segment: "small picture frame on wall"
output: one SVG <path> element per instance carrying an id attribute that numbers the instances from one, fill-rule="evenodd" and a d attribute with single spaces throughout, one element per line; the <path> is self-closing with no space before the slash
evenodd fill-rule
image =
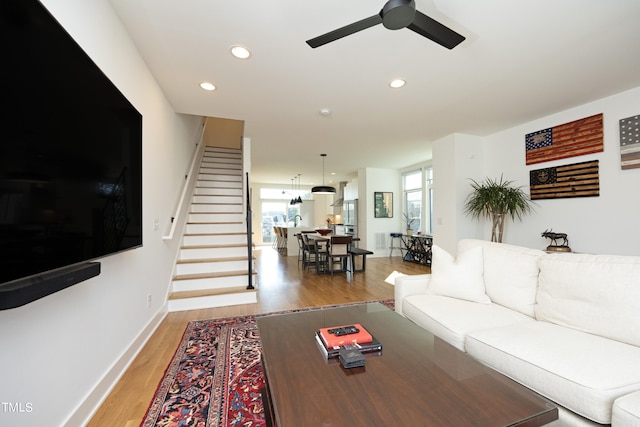
<path id="1" fill-rule="evenodd" d="M 375 218 L 393 218 L 393 192 L 374 192 L 374 212 Z"/>

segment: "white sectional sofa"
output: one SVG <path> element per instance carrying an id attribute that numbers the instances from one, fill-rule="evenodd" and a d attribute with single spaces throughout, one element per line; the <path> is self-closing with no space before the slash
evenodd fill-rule
<path id="1" fill-rule="evenodd" d="M 395 279 L 396 311 L 476 359 L 553 401 L 559 406 L 559 419 L 553 426 L 594 426 L 611 424 L 615 427 L 640 426 L 640 257 L 565 253 L 548 254 L 539 250 L 479 240 L 468 239 L 459 241 L 456 259 L 437 246 L 433 247 L 432 274 L 401 276 Z"/>

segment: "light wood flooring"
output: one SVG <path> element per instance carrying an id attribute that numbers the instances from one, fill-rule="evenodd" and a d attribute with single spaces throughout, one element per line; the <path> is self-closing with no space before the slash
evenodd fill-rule
<path id="1" fill-rule="evenodd" d="M 394 270 L 407 274 L 421 274 L 430 272 L 429 267 L 402 261 L 400 256 L 372 258 L 367 258 L 366 271 L 353 274 L 317 275 L 314 271 L 307 272 L 299 265 L 297 256 L 282 256 L 270 247 L 259 247 L 256 251 L 256 267 L 258 274 L 258 303 L 246 305 L 169 313 L 94 416 L 88 426 L 129 427 L 139 427 L 158 385 L 176 349 L 188 322 L 194 320 L 257 314 L 297 308 L 319 306 L 393 298 L 393 287 L 383 281 Z"/>

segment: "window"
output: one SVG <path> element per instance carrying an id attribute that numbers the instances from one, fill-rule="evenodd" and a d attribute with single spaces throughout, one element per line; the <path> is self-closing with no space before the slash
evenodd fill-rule
<path id="1" fill-rule="evenodd" d="M 432 197 L 432 191 L 433 175 L 431 167 L 427 167 L 416 171 L 409 172 L 403 175 L 404 211 L 409 217 L 415 219 L 411 227 L 415 232 L 420 231 L 427 234 L 431 234 L 433 229 L 432 214 L 433 210 Z"/>
<path id="2" fill-rule="evenodd" d="M 303 199 L 306 199 L 305 195 L 300 192 L 294 193 L 290 190 L 263 188 L 260 191 L 260 196 L 262 200 L 262 243 L 271 243 L 275 241 L 275 235 L 273 229 L 274 226 L 284 227 L 293 222 L 296 215 L 300 215 L 300 205 L 292 205 L 288 202 L 293 198 L 301 194 Z"/>
<path id="3" fill-rule="evenodd" d="M 415 231 L 423 231 L 422 220 L 422 172 L 421 170 L 403 175 L 404 203 L 405 201 L 404 211 L 409 218 L 413 219 L 413 222 L 410 227 L 406 223 L 405 225 Z"/>

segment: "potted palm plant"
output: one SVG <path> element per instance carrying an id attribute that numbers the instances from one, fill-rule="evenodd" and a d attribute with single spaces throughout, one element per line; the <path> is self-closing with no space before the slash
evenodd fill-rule
<path id="1" fill-rule="evenodd" d="M 482 217 L 491 219 L 492 223 L 492 228 L 491 241 L 498 242 L 502 242 L 505 217 L 510 216 L 512 220 L 519 219 L 532 211 L 531 201 L 528 195 L 519 187 L 513 186 L 513 181 L 503 180 L 502 175 L 499 181 L 490 178 L 486 178 L 480 183 L 472 179 L 471 186 L 473 190 L 466 199 L 465 206 L 465 212 L 474 218 L 480 219 Z"/>
<path id="2" fill-rule="evenodd" d="M 413 231 L 412 227 L 414 223 L 415 223 L 417 219 L 411 216 L 407 213 L 406 212 L 402 214 L 406 223 L 406 235 L 413 235 Z"/>

